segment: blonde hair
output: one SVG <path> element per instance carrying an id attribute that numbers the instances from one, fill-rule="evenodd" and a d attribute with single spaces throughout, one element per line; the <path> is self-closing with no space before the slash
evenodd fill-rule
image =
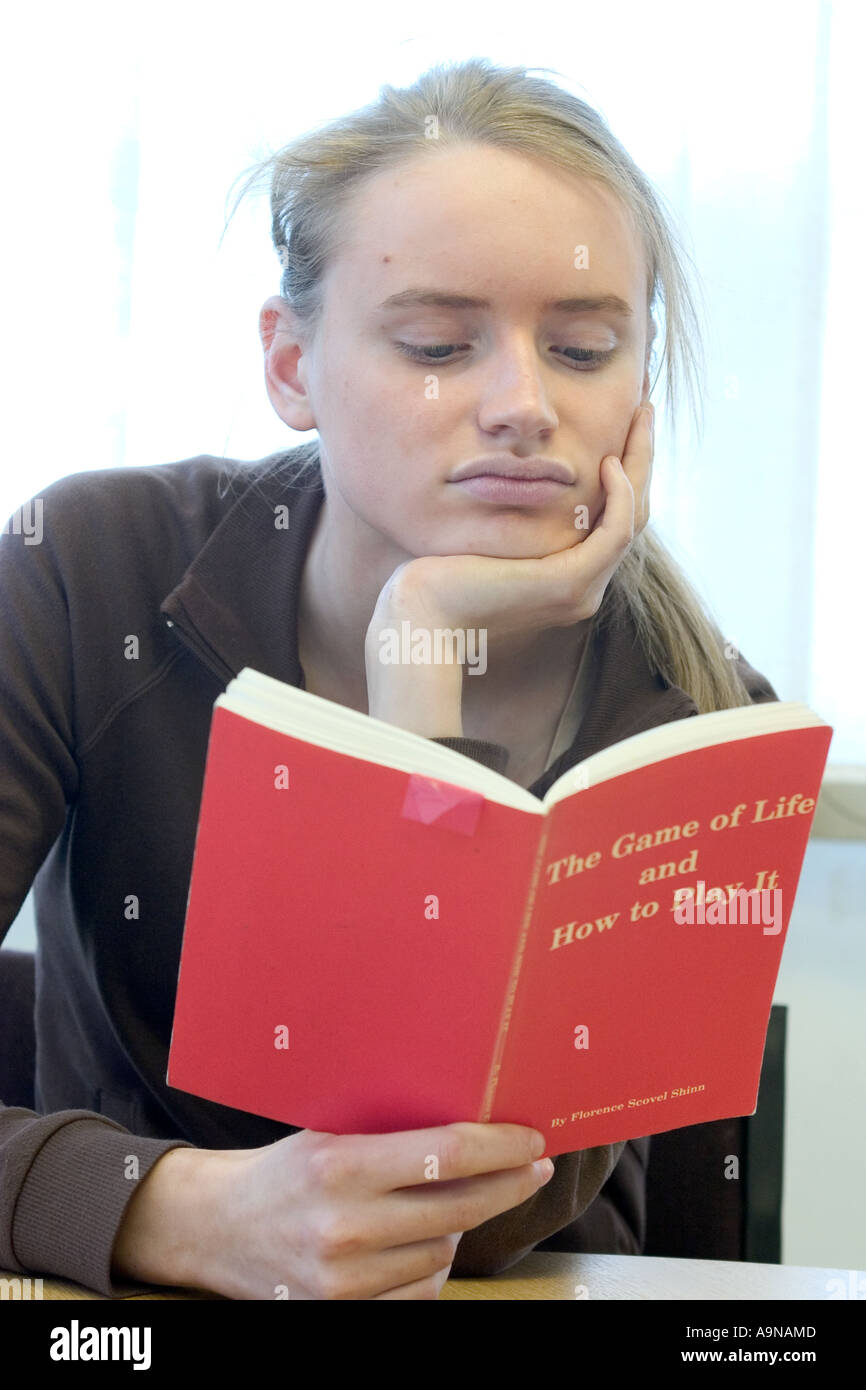
<path id="1" fill-rule="evenodd" d="M 406 89 L 383 85 L 377 101 L 305 133 L 251 169 L 231 214 L 250 188 L 269 178 L 273 242 L 283 266 L 280 289 L 309 341 L 315 336 L 323 308 L 323 276 L 339 246 L 347 205 L 366 176 L 433 150 L 479 143 L 506 149 L 606 185 L 632 214 L 646 252 L 648 321 L 659 304 L 664 310 L 664 347 L 652 384 L 664 369 L 666 407 L 675 428 L 683 380 L 700 435 L 702 340 L 693 294 L 685 268 L 686 256 L 660 197 L 597 112 L 579 97 L 530 72 L 556 70 L 495 66 L 486 58 L 434 65 Z M 611 582 L 631 615 L 649 664 L 670 684 L 678 685 L 693 697 L 700 713 L 748 704 L 751 699 L 719 628 L 680 567 L 648 522 L 620 563 Z M 317 440 L 292 452 L 298 479 L 319 469 Z"/>

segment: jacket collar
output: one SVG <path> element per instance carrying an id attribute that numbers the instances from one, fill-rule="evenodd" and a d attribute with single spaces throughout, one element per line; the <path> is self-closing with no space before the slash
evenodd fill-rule
<path id="1" fill-rule="evenodd" d="M 297 609 L 304 560 L 324 494 L 320 473 L 308 474 L 300 483 L 288 484 L 280 477 L 279 466 L 290 462 L 297 449 L 275 455 L 259 464 L 250 483 L 240 473 L 241 492 L 173 589 L 160 604 L 160 612 L 173 622 L 204 662 L 227 683 L 246 665 L 294 686 L 302 685 L 302 670 L 298 656 Z M 275 463 L 261 475 L 258 470 L 273 459 Z"/>
<path id="2" fill-rule="evenodd" d="M 295 449 L 264 459 L 177 584 L 160 604 L 160 612 L 177 627 L 194 651 L 226 685 L 245 665 L 295 686 L 304 684 L 298 653 L 297 612 L 303 565 L 325 492 L 320 472 L 307 473 L 300 482 L 286 482 L 279 468 L 299 452 Z M 694 698 L 650 668 L 615 575 L 607 588 L 592 629 L 594 675 L 585 714 L 574 743 L 542 777 L 540 795 L 568 768 L 597 752 L 646 729 L 699 713 Z M 257 471 L 273 461 L 263 473 Z"/>

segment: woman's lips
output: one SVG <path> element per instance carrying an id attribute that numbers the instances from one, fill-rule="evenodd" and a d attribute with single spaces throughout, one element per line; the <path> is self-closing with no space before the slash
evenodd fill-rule
<path id="1" fill-rule="evenodd" d="M 545 503 L 561 494 L 570 485 L 551 479 L 531 479 L 523 480 L 492 474 L 483 474 L 460 480 L 454 485 L 469 492 L 474 496 L 495 502 L 513 503 L 528 505 Z"/>

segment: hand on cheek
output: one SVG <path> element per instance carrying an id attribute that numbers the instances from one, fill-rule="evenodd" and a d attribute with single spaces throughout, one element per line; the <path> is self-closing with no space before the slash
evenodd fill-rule
<path id="1" fill-rule="evenodd" d="M 489 642 L 502 635 L 536 631 L 543 626 L 569 626 L 596 613 L 612 575 L 648 519 L 653 447 L 652 406 L 634 411 L 620 464 L 607 454 L 600 465 L 601 501 L 588 509 L 588 527 L 564 548 L 538 559 L 506 559 L 474 555 L 423 556 L 398 566 L 381 591 L 367 635 L 402 617 L 447 628 L 486 628 Z"/>
<path id="2" fill-rule="evenodd" d="M 595 529 L 604 512 L 607 496 L 605 481 L 605 460 L 612 456 L 620 459 L 631 484 L 635 498 L 635 536 L 644 528 L 649 515 L 649 498 L 653 448 L 654 406 L 643 400 L 629 419 L 621 454 L 612 450 L 601 457 L 591 493 L 581 504 L 575 505 L 573 523 L 577 539 L 569 542 L 569 548 L 586 540 Z M 649 413 L 649 433 L 648 450 L 635 450 L 636 429 L 641 430 L 647 409 Z"/>

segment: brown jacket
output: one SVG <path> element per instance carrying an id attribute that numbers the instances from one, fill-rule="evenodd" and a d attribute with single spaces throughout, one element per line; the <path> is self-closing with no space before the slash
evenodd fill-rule
<path id="1" fill-rule="evenodd" d="M 305 554 L 323 493 L 319 474 L 300 483 L 285 479 L 285 468 L 310 455 L 307 444 L 249 465 L 207 456 L 162 465 L 87 471 L 61 478 L 8 521 L 0 538 L 0 942 L 33 883 L 37 925 L 36 1111 L 0 1106 L 0 1268 L 62 1275 L 111 1296 L 138 1287 L 110 1280 L 113 1243 L 135 1187 L 166 1151 L 180 1144 L 216 1149 L 260 1147 L 297 1131 L 291 1127 L 187 1095 L 165 1084 L 179 956 L 213 700 L 245 665 L 300 686 L 295 612 Z M 554 1178 L 527 1202 L 464 1234 L 452 1270 L 455 1275 L 497 1273 L 570 1223 L 576 1243 L 588 1250 L 638 1253 L 644 1239 L 647 1138 L 558 1156 Z M 613 579 L 593 625 L 595 672 L 587 712 L 573 745 L 531 788 L 539 796 L 572 764 L 636 732 L 698 712 L 691 697 L 650 671 Z M 507 773 L 508 749 L 482 740 L 442 739 L 446 745 Z M 765 679 L 739 660 L 753 700 L 778 698 Z M 274 507 L 289 504 L 289 528 L 276 527 Z M 137 1179 L 128 1177 L 130 1154 L 138 1158 Z"/>

